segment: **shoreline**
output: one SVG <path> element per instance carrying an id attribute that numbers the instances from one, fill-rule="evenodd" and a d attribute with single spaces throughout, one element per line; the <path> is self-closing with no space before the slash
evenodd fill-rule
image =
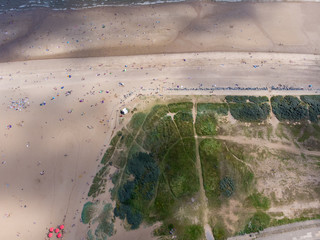
<path id="1" fill-rule="evenodd" d="M 115 6 L 76 10 L 60 11 L 40 10 L 0 15 L 0 62 L 45 59 L 97 57 L 108 56 L 126 56 L 167 53 L 216 52 L 271 52 L 320 54 L 320 31 L 317 26 L 317 22 L 320 22 L 320 4 L 314 3 L 283 2 L 267 3 L 238 2 L 234 4 L 191 1 L 191 2 L 168 3 L 155 5 L 133 6 Z M 272 23 L 269 19 L 273 19 Z"/>

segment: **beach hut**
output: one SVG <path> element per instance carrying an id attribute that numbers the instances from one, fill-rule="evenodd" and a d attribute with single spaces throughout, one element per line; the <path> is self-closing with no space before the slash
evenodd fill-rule
<path id="1" fill-rule="evenodd" d="M 128 109 L 126 108 L 122 108 L 124 109 L 120 110 L 120 113 L 124 115 L 126 115 L 128 113 Z"/>
<path id="2" fill-rule="evenodd" d="M 61 238 L 62 236 L 61 232 L 60 234 L 59 232 L 57 235 L 57 238 Z"/>

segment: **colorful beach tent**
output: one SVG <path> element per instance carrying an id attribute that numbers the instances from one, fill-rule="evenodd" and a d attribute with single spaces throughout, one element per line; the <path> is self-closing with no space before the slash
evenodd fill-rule
<path id="1" fill-rule="evenodd" d="M 48 230 L 51 232 L 55 231 L 54 230 L 54 228 L 52 227 Z"/>
<path id="2" fill-rule="evenodd" d="M 64 225 L 60 225 L 60 229 L 63 230 L 64 229 Z"/>
<path id="3" fill-rule="evenodd" d="M 59 228 L 56 228 L 55 231 L 55 233 L 58 233 L 60 231 Z"/>
<path id="4" fill-rule="evenodd" d="M 50 232 L 49 234 L 48 232 L 48 236 L 50 239 L 53 235 L 54 234 Z"/>
<path id="5" fill-rule="evenodd" d="M 57 238 L 61 238 L 62 236 L 61 232 L 60 234 L 59 232 L 57 235 Z"/>

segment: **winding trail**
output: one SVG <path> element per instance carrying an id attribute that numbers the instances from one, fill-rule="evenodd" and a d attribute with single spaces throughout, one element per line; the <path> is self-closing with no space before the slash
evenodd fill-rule
<path id="1" fill-rule="evenodd" d="M 198 138 L 195 127 L 197 112 L 197 104 L 195 100 L 193 100 L 193 107 L 192 111 L 193 119 L 193 128 L 195 141 L 196 147 L 196 166 L 198 171 L 200 187 L 200 201 L 202 212 L 202 222 L 204 227 L 206 239 L 209 240 L 214 240 L 214 237 L 211 228 L 208 223 L 208 200 L 205 194 L 205 192 L 203 182 L 202 170 L 199 152 L 199 143 Z"/>

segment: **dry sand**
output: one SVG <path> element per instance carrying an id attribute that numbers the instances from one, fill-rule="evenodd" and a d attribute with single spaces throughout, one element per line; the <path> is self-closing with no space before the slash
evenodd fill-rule
<path id="1" fill-rule="evenodd" d="M 45 239 L 48 228 L 62 223 L 66 224 L 65 239 L 83 239 L 86 228 L 80 221 L 80 215 L 93 177 L 99 167 L 99 162 L 113 132 L 120 127 L 118 114 L 121 107 L 131 106 L 140 94 L 157 96 L 195 94 L 252 94 L 259 95 L 288 94 L 288 92 L 248 91 L 166 91 L 168 87 L 183 86 L 188 88 L 199 87 L 224 86 L 261 87 L 283 85 L 308 88 L 309 83 L 313 85 L 312 90 L 290 92 L 290 94 L 315 94 L 320 88 L 320 66 L 319 47 L 319 5 L 308 3 L 270 4 L 237 4 L 182 3 L 145 7 L 119 8 L 105 8 L 65 13 L 40 11 L 37 19 L 28 13 L 15 15 L 13 24 L 5 25 L 6 21 L 1 21 L 1 60 L 7 60 L 106 55 L 113 54 L 124 55 L 159 52 L 186 52 L 224 49 L 231 52 L 213 52 L 112 57 L 42 60 L 0 63 L 0 163 L 0 214 L 0 224 L 5 231 L 0 231 L 0 239 Z M 118 228 L 118 239 L 151 239 L 150 228 L 128 234 Z M 30 106 L 20 111 L 9 109 L 10 101 L 29 97 Z M 250 53 L 244 51 L 264 51 L 291 52 L 302 54 L 268 53 Z M 285 16 L 290 13 L 296 16 L 289 21 Z M 237 18 L 231 11 L 235 11 L 243 17 Z M 230 51 L 244 50 L 241 54 Z M 268 21 L 269 17 L 274 20 L 274 24 Z M 241 9 L 248 9 L 246 15 Z M 124 83 L 124 87 L 119 86 L 119 82 Z M 45 100 L 47 105 L 40 106 Z M 126 34 L 131 36 L 126 41 Z M 67 96 L 66 91 L 73 91 Z"/>

